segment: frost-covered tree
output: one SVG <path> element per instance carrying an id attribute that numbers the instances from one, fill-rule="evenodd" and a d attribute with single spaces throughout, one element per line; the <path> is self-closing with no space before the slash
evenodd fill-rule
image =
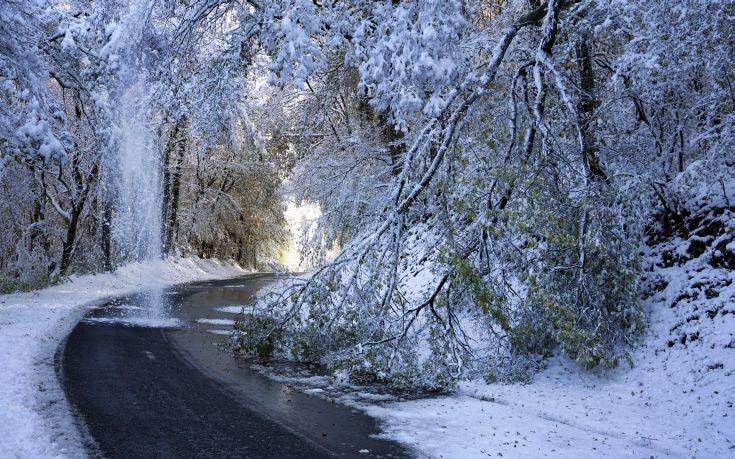
<path id="1" fill-rule="evenodd" d="M 299 125 L 312 127 L 294 142 L 300 156 L 295 168 L 303 197 L 320 203 L 324 212 L 319 228 L 327 239 L 342 242 L 342 252 L 307 281 L 279 295 L 262 299 L 235 341 L 246 351 L 273 347 L 295 359 L 318 360 L 354 378 L 444 388 L 463 375 L 480 371 L 490 378 L 522 378 L 543 356 L 559 350 L 586 366 L 616 366 L 642 328 L 642 314 L 637 296 L 637 253 L 645 221 L 656 211 L 655 198 L 670 207 L 665 191 L 673 176 L 695 161 L 706 160 L 714 171 L 728 152 L 732 112 L 730 23 L 732 4 L 682 1 L 675 4 L 580 1 L 456 2 L 278 2 L 278 12 L 265 15 L 270 32 L 263 45 L 272 54 L 272 81 L 302 88 L 301 109 L 308 113 Z"/>
<path id="2" fill-rule="evenodd" d="M 83 22 L 74 8 L 64 11 L 56 10 L 53 3 L 39 2 L 29 3 L 3 2 L 3 39 L 8 41 L 3 47 L 5 96 L 2 115 L 3 131 L 2 173 L 9 176 L 28 175 L 33 179 L 31 206 L 35 209 L 27 222 L 29 231 L 36 235 L 31 239 L 42 241 L 43 257 L 32 262 L 41 264 L 53 278 L 67 271 L 80 238 L 82 222 L 92 200 L 99 175 L 99 151 L 105 140 L 102 131 L 106 122 L 104 110 L 96 99 L 99 61 L 90 58 L 90 43 L 85 43 L 73 32 Z M 17 262 L 24 268 L 19 251 Z M 17 204 L 9 200 L 6 205 Z"/>
<path id="3" fill-rule="evenodd" d="M 213 77 L 204 70 L 218 71 L 217 61 L 224 61 L 222 47 L 203 36 L 201 41 L 187 41 L 180 37 L 172 2 L 121 2 L 110 0 L 82 0 L 67 2 L 4 2 L 0 5 L 1 17 L 2 101 L 0 117 L 0 178 L 10 198 L 1 203 L 9 236 L 0 246 L 0 267 L 14 289 L 23 278 L 35 278 L 34 286 L 74 271 L 92 271 L 111 268 L 116 264 L 141 256 L 135 240 L 129 248 L 119 241 L 120 233 L 134 233 L 121 239 L 137 239 L 149 230 L 110 228 L 121 213 L 131 211 L 120 206 L 117 195 L 124 182 L 119 152 L 136 134 L 150 144 L 160 145 L 160 154 L 168 158 L 171 154 L 163 146 L 181 144 L 168 141 L 186 119 L 199 140 L 222 146 L 222 126 L 243 122 L 251 139 L 257 136 L 242 102 L 248 65 L 238 64 L 231 78 Z M 172 193 L 168 193 L 163 241 L 173 242 Z M 272 192 L 278 184 L 269 176 L 252 186 Z M 137 125 L 146 131 L 124 136 L 131 128 L 129 111 L 134 110 Z M 196 51 L 185 58 L 175 52 L 177 43 Z M 258 241 L 266 246 L 283 239 L 279 232 L 271 241 Z M 171 167 L 175 172 L 181 165 L 173 161 Z M 163 192 L 173 190 L 169 180 Z M 194 177 L 184 177 L 190 184 Z"/>

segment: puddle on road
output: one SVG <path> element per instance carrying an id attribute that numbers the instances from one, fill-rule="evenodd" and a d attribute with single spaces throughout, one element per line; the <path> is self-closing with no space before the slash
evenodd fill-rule
<path id="1" fill-rule="evenodd" d="M 381 389 L 336 384 L 325 376 L 316 376 L 298 365 L 280 363 L 270 367 L 259 367 L 250 362 L 236 358 L 225 349 L 235 319 L 254 292 L 272 282 L 273 276 L 253 276 L 244 283 L 242 279 L 181 286 L 165 293 L 170 309 L 171 318 L 153 320 L 146 316 L 146 292 L 113 300 L 89 313 L 83 322 L 94 326 L 153 327 L 160 328 L 160 334 L 147 335 L 154 336 L 177 356 L 226 389 L 236 402 L 247 408 L 261 412 L 340 455 L 348 457 L 367 449 L 373 457 L 403 457 L 407 454 L 399 445 L 376 438 L 380 431 L 377 422 L 357 408 L 358 402 L 395 400 L 392 396 L 368 392 Z M 143 350 L 145 360 L 158 362 L 156 347 Z M 277 368 L 279 375 L 271 372 Z"/>
<path id="2" fill-rule="evenodd" d="M 164 319 L 158 318 L 138 317 L 122 316 L 120 317 L 88 317 L 83 320 L 84 323 L 88 323 L 119 324 L 123 326 L 153 328 L 178 328 L 184 325 L 180 320 L 173 318 Z"/>

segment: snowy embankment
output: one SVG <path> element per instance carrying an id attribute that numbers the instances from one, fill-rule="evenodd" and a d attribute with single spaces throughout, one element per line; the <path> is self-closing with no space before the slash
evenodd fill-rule
<path id="1" fill-rule="evenodd" d="M 648 328 L 642 342 L 632 353 L 632 367 L 625 365 L 611 372 L 591 373 L 580 370 L 577 365 L 561 358 L 556 359 L 528 385 L 487 384 L 480 381 L 464 382 L 456 395 L 368 407 L 368 412 L 384 421 L 384 436 L 412 445 L 419 453 L 434 457 L 481 457 L 485 456 L 526 457 L 732 457 L 735 453 L 735 266 L 735 205 L 714 200 L 716 205 L 696 203 L 692 212 L 674 229 L 650 244 L 645 255 L 646 271 L 642 278 Z"/>
<path id="2" fill-rule="evenodd" d="M 487 457 L 732 457 L 735 453 L 735 262 L 735 205 L 705 197 L 712 204 L 696 203 L 678 227 L 650 242 L 644 254 L 645 271 L 641 279 L 648 328 L 638 346 L 632 351 L 631 362 L 611 371 L 586 372 L 567 359 L 558 356 L 528 385 L 488 384 L 482 381 L 464 381 L 455 395 L 414 400 L 382 402 L 379 398 L 362 396 L 365 389 L 338 382 L 335 378 L 311 377 L 282 377 L 260 367 L 265 374 L 290 383 L 313 395 L 332 398 L 362 409 L 382 421 L 383 437 L 407 444 L 421 456 L 458 458 Z M 276 284 L 268 290 L 282 289 L 285 284 Z"/>
<path id="3" fill-rule="evenodd" d="M 59 344 L 93 303 L 108 297 L 123 295 L 136 291 L 194 281 L 234 277 L 247 273 L 239 267 L 212 260 L 177 258 L 155 263 L 151 262 L 126 265 L 111 273 L 73 277 L 62 284 L 38 291 L 0 296 L 0 394 L 0 457 L 31 457 L 84 456 L 84 451 L 67 402 L 55 375 L 54 356 Z"/>

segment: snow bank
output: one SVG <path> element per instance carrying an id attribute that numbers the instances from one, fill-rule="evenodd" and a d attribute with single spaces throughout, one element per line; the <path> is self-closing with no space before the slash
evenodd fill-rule
<path id="1" fill-rule="evenodd" d="M 454 458 L 495 457 L 731 457 L 735 452 L 735 271 L 735 206 L 704 196 L 711 205 L 695 202 L 691 206 L 700 209 L 683 222 L 680 229 L 650 244 L 644 255 L 646 269 L 641 277 L 648 330 L 631 357 L 633 366 L 624 365 L 612 371 L 587 372 L 568 359 L 560 357 L 549 360 L 547 368 L 528 385 L 488 384 L 482 381 L 464 381 L 453 396 L 391 402 L 389 397 L 358 397 L 360 388 L 338 387 L 333 377 L 316 383 L 300 378 L 278 376 L 264 370 L 267 375 L 293 384 L 296 388 L 359 408 L 382 421 L 382 437 L 405 443 L 421 456 Z M 284 288 L 282 284 L 270 286 L 270 291 Z"/>
<path id="2" fill-rule="evenodd" d="M 647 271 L 642 277 L 648 328 L 645 338 L 632 355 L 633 367 L 624 366 L 612 372 L 588 373 L 564 358 L 556 358 L 530 385 L 487 384 L 481 381 L 463 382 L 456 396 L 426 399 L 368 407 L 368 413 L 384 421 L 384 437 L 410 444 L 421 454 L 433 457 L 477 457 L 501 455 L 507 457 L 733 457 L 735 449 L 735 257 L 735 206 L 715 201 L 716 206 L 696 205 L 700 210 L 682 222 L 680 228 L 646 250 Z"/>
<path id="3" fill-rule="evenodd" d="M 233 277 L 247 273 L 235 265 L 223 264 L 215 260 L 204 260 L 192 258 L 177 258 L 159 262 L 135 263 L 121 267 L 113 273 L 72 277 L 65 283 L 39 291 L 0 296 L 0 405 L 0 457 L 44 457 L 85 456 L 84 449 L 62 390 L 56 378 L 54 366 L 54 355 L 59 344 L 93 303 L 108 297 L 122 295 L 144 289 L 201 280 Z"/>

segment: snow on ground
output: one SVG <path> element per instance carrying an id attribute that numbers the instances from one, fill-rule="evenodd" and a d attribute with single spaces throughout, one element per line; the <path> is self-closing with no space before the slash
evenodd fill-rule
<path id="1" fill-rule="evenodd" d="M 136 263 L 124 266 L 113 273 L 73 277 L 62 284 L 38 291 L 0 296 L 0 395 L 0 457 L 84 457 L 82 440 L 77 431 L 69 408 L 55 374 L 54 355 L 59 344 L 91 305 L 108 297 L 124 295 L 135 291 L 193 281 L 233 277 L 247 273 L 239 267 L 210 260 L 177 258 L 159 262 Z"/>
<path id="2" fill-rule="evenodd" d="M 528 385 L 487 384 L 481 381 L 464 382 L 455 396 L 417 400 L 367 407 L 368 412 L 384 421 L 384 436 L 411 445 L 421 454 L 433 457 L 482 457 L 486 456 L 525 457 L 679 457 L 722 458 L 735 457 L 735 241 L 735 208 L 719 207 L 703 209 L 686 220 L 678 233 L 656 243 L 646 254 L 647 273 L 642 280 L 648 296 L 644 303 L 648 317 L 648 330 L 639 347 L 632 352 L 633 368 L 625 365 L 613 371 L 594 374 L 582 371 L 573 363 L 561 358 L 556 359 Z"/>
<path id="3" fill-rule="evenodd" d="M 234 326 L 235 322 L 234 320 L 228 319 L 215 319 L 205 318 L 201 318 L 196 320 L 197 323 L 214 325 L 220 325 L 227 326 L 225 325 Z"/>
<path id="4" fill-rule="evenodd" d="M 235 306 L 227 306 L 215 308 L 216 311 L 231 314 L 241 314 L 243 311 L 243 306 L 241 305 L 237 305 Z"/>
<path id="5" fill-rule="evenodd" d="M 624 363 L 618 369 L 591 373 L 580 369 L 576 364 L 560 356 L 548 362 L 548 367 L 528 385 L 488 384 L 482 381 L 462 382 L 456 395 L 410 400 L 392 400 L 391 395 L 360 392 L 366 389 L 337 383 L 333 378 L 280 376 L 266 368 L 255 368 L 273 378 L 287 382 L 312 395 L 333 399 L 360 409 L 382 421 L 382 437 L 408 444 L 419 456 L 452 458 L 497 457 L 529 458 L 542 457 L 681 457 L 714 458 L 735 457 L 735 267 L 735 207 L 707 207 L 684 222 L 682 231 L 658 241 L 645 253 L 646 273 L 642 278 L 648 329 L 631 356 L 633 367 Z M 275 284 L 270 291 L 283 287 Z"/>

